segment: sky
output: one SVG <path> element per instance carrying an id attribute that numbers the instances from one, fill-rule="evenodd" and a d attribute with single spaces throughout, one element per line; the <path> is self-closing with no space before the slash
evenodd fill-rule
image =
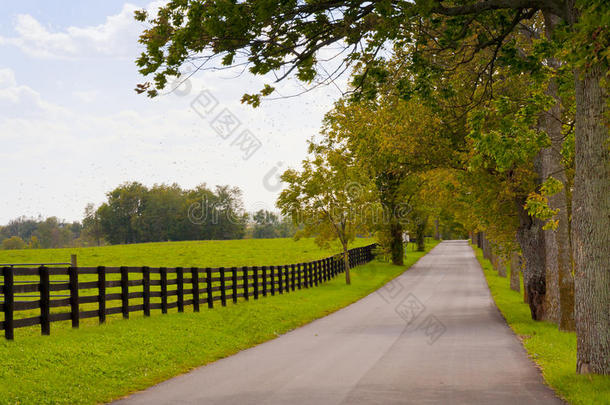
<path id="1" fill-rule="evenodd" d="M 323 86 L 297 97 L 285 97 L 302 92 L 302 84 L 292 80 L 281 84 L 274 100 L 265 101 L 256 109 L 240 103 L 242 94 L 258 92 L 268 80 L 232 70 L 198 72 L 174 91 L 153 99 L 134 93 L 135 85 L 144 81 L 134 62 L 142 50 L 137 40 L 145 25 L 132 19 L 134 10 L 145 8 L 154 12 L 162 1 L 72 0 L 0 0 L 0 191 L 0 225 L 20 216 L 54 216 L 67 221 L 81 220 L 87 203 L 102 204 L 110 190 L 127 181 L 137 181 L 147 185 L 176 183 L 187 189 L 204 183 L 211 187 L 222 184 L 237 186 L 242 190 L 246 210 L 272 209 L 281 188 L 277 175 L 289 167 L 297 168 L 307 152 L 307 140 L 319 132 L 324 115 L 341 95 L 346 78 L 342 78 L 338 86 Z"/>

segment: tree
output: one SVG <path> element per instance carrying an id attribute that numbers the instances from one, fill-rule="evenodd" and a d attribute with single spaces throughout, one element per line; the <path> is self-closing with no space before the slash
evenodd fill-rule
<path id="1" fill-rule="evenodd" d="M 97 246 L 101 246 L 101 242 L 104 235 L 103 230 L 101 224 L 100 216 L 98 212 L 93 204 L 90 203 L 86 205 L 85 210 L 84 217 L 82 222 L 84 235 L 94 241 Z"/>
<path id="2" fill-rule="evenodd" d="M 341 101 L 336 104 L 334 109 L 326 115 L 321 144 L 331 148 L 333 144 L 344 145 L 346 153 L 350 153 L 362 172 L 370 178 L 376 189 L 376 194 L 385 214 L 383 220 L 377 224 L 383 235 L 381 239 L 388 241 L 393 264 L 402 265 L 404 256 L 403 235 L 412 207 L 412 199 L 422 184 L 420 173 L 445 164 L 452 157 L 452 150 L 447 138 L 443 136 L 440 120 L 432 111 L 415 98 L 407 101 L 396 96 L 395 92 L 389 92 L 372 100 Z"/>
<path id="3" fill-rule="evenodd" d="M 254 214 L 252 219 L 253 219 L 255 224 L 252 235 L 253 238 L 273 238 L 278 237 L 277 228 L 279 224 L 279 220 L 277 216 L 273 213 L 269 211 L 261 209 Z"/>
<path id="4" fill-rule="evenodd" d="M 345 61 L 366 64 L 362 78 L 385 76 L 375 65 L 383 53 L 379 51 L 387 41 L 410 50 L 410 60 L 422 79 L 419 84 L 424 90 L 431 87 L 435 71 L 450 71 L 454 66 L 437 67 L 432 63 L 437 55 L 451 53 L 457 55 L 456 61 L 470 61 L 479 51 L 491 49 L 489 62 L 480 65 L 480 83 L 485 94 L 494 79 L 494 65 L 501 58 L 516 54 L 507 40 L 521 25 L 541 11 L 557 17 L 562 27 L 556 38 L 573 70 L 576 106 L 575 125 L 575 185 L 573 193 L 573 256 L 576 267 L 575 301 L 576 327 L 578 335 L 578 372 L 610 374 L 610 319 L 606 308 L 610 297 L 609 253 L 610 223 L 610 155 L 607 124 L 607 76 L 610 54 L 610 36 L 605 28 L 610 15 L 610 8 L 606 1 L 482 0 L 445 4 L 441 1 L 390 2 L 350 1 L 272 1 L 252 0 L 230 3 L 219 0 L 185 2 L 174 0 L 162 7 L 139 39 L 147 49 L 137 61 L 143 75 L 154 74 L 154 87 L 150 82 L 139 85 L 137 90 L 154 97 L 167 83 L 167 77 L 179 75 L 178 69 L 185 61 L 196 61 L 200 68 L 215 55 L 222 55 L 222 64 L 226 66 L 244 62 L 235 56 L 245 54 L 253 74 L 275 73 L 280 80 L 295 73 L 298 79 L 310 82 L 316 77 L 317 53 L 326 46 L 343 41 L 346 46 Z M 273 93 L 273 87 L 266 85 L 259 94 L 244 96 L 243 101 L 258 105 L 261 97 Z M 135 17 L 142 22 L 147 19 L 146 12 L 138 12 Z M 532 60 L 530 66 L 541 66 L 541 60 Z M 420 46 L 432 42 L 435 46 Z"/>
<path id="5" fill-rule="evenodd" d="M 136 219 L 141 211 L 144 194 L 147 192 L 147 188 L 138 182 L 124 184 L 107 193 L 108 202 L 101 205 L 98 209 L 98 213 L 103 231 L 106 238 L 111 244 L 128 243 L 135 243 L 139 241 L 136 226 Z"/>
<path id="6" fill-rule="evenodd" d="M 9 238 L 2 241 L 2 245 L 3 249 L 8 250 L 26 249 L 27 245 L 19 236 L 13 236 Z"/>
<path id="7" fill-rule="evenodd" d="M 349 245 L 359 233 L 367 233 L 369 228 L 369 218 L 368 211 L 371 207 L 372 198 L 368 182 L 359 169 L 347 156 L 342 149 L 317 149 L 312 145 L 313 157 L 302 162 L 302 171 L 290 169 L 283 173 L 282 179 L 287 185 L 278 198 L 277 205 L 281 210 L 283 215 L 290 215 L 295 223 L 303 226 L 294 237 L 313 236 L 320 246 L 328 246 L 330 241 L 338 240 L 342 246 L 345 272 L 346 284 L 350 284 Z"/>

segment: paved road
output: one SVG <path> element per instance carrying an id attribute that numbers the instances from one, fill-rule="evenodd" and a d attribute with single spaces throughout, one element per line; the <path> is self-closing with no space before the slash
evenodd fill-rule
<path id="1" fill-rule="evenodd" d="M 442 243 L 409 270 L 380 290 L 337 312 L 273 340 L 165 382 L 120 401 L 125 404 L 488 404 L 562 404 L 543 383 L 540 374 L 494 305 L 482 273 L 472 251 L 465 241 L 448 241 Z"/>

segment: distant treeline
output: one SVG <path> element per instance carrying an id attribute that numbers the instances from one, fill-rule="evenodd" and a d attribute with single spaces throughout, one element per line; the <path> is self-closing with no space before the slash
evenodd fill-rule
<path id="1" fill-rule="evenodd" d="M 81 239 L 83 235 L 83 228 L 82 224 L 78 222 L 68 223 L 61 221 L 55 217 L 51 217 L 44 219 L 40 217 L 36 219 L 32 218 L 21 217 L 10 221 L 6 226 L 0 226 L 0 246 L 4 249 L 47 248 L 55 248 L 68 246 L 86 244 Z"/>
<path id="2" fill-rule="evenodd" d="M 107 193 L 107 201 L 96 208 L 93 204 L 87 205 L 82 222 L 66 223 L 54 217 L 33 219 L 21 217 L 0 228 L 0 242 L 3 249 L 43 248 L 53 248 L 75 246 L 98 246 L 106 244 L 123 244 L 164 241 L 209 240 L 288 237 L 293 236 L 296 230 L 290 219 L 284 218 L 264 209 L 250 215 L 245 211 L 241 191 L 238 187 L 217 186 L 212 190 L 203 185 L 190 189 L 183 189 L 177 185 L 155 185 L 149 188 L 136 181 L 122 185 Z"/>

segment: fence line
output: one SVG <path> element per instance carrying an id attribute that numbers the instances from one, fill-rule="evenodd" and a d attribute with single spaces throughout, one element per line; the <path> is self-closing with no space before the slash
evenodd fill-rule
<path id="1" fill-rule="evenodd" d="M 104 323 L 107 315 L 122 313 L 123 318 L 128 319 L 131 312 L 142 311 L 145 316 L 150 316 L 152 310 L 160 310 L 165 315 L 169 309 L 177 308 L 178 312 L 183 312 L 186 306 L 192 306 L 194 311 L 199 312 L 201 303 L 213 309 L 216 302 L 225 307 L 228 301 L 235 303 L 240 299 L 246 300 L 286 293 L 304 288 L 312 288 L 332 279 L 345 271 L 343 256 L 340 254 L 312 262 L 275 266 L 255 266 L 207 268 L 127 267 L 82 267 L 52 268 L 44 266 L 33 268 L 18 268 L 6 266 L 2 268 L 3 284 L 0 289 L 4 301 L 0 305 L 0 312 L 4 313 L 4 320 L 0 322 L 0 330 L 4 330 L 6 339 L 14 340 L 14 329 L 40 324 L 42 335 L 50 335 L 50 323 L 61 321 L 71 321 L 73 328 L 78 328 L 81 319 L 98 317 L 100 323 Z M 351 267 L 372 261 L 375 244 L 349 250 L 349 262 Z M 21 318 L 15 318 L 16 312 L 38 310 L 40 315 Z M 21 294 L 39 293 L 34 300 L 19 300 Z M 51 292 L 68 291 L 64 298 L 56 299 Z M 97 304 L 97 309 L 81 310 L 83 304 Z M 69 308 L 69 312 L 51 313 L 51 309 Z M 16 277 L 38 278 L 38 280 L 16 281 Z M 120 300 L 120 306 L 108 307 L 107 303 Z M 50 280 L 58 276 L 68 276 L 67 280 Z M 91 294 L 90 290 L 97 290 L 97 294 Z"/>

